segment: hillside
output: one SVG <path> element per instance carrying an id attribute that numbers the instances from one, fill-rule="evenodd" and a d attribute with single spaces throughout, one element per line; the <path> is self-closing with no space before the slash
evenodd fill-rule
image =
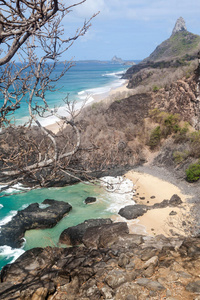
<path id="1" fill-rule="evenodd" d="M 168 39 L 161 43 L 150 55 L 150 56 L 145 59 L 144 62 L 151 61 L 155 62 L 160 61 L 167 61 L 177 59 L 187 60 L 191 59 L 194 55 L 196 55 L 199 49 L 200 43 L 200 36 L 194 34 L 187 31 L 179 31 L 174 34 Z"/>
<path id="2" fill-rule="evenodd" d="M 187 31 L 185 24 L 185 21 L 181 18 L 179 18 L 176 23 L 171 35 L 170 38 L 164 41 L 159 45 L 156 48 L 150 55 L 138 64 L 128 69 L 123 78 L 130 80 L 128 87 L 133 88 L 140 84 L 147 85 L 148 83 L 142 80 L 150 77 L 161 69 L 165 71 L 164 77 L 166 77 L 174 72 L 178 73 L 177 68 L 180 72 L 176 79 L 181 78 L 189 72 L 193 71 L 196 69 L 191 65 L 195 65 L 195 61 L 198 53 L 200 49 L 200 36 Z M 158 74 L 155 81 L 159 81 L 160 77 L 160 74 Z M 163 87 L 163 81 L 159 85 Z M 184 75 L 182 71 L 184 67 Z"/>

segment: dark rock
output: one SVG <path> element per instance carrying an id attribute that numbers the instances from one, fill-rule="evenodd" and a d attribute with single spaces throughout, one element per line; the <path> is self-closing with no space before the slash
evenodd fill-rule
<path id="1" fill-rule="evenodd" d="M 177 212 L 173 211 L 172 210 L 169 214 L 170 216 L 175 215 L 177 215 Z"/>
<path id="2" fill-rule="evenodd" d="M 140 197 L 140 200 L 145 200 L 145 197 Z"/>
<path id="3" fill-rule="evenodd" d="M 51 228 L 55 226 L 65 215 L 67 213 L 72 209 L 71 205 L 63 201 L 59 201 L 47 199 L 42 202 L 42 204 L 47 206 L 43 208 L 40 208 L 39 204 L 35 203 L 31 204 L 26 208 L 24 210 L 18 211 L 17 215 L 14 216 L 11 221 L 1 227 L 0 240 L 0 246 L 6 245 L 10 246 L 14 248 L 20 248 L 23 242 L 23 237 L 26 230 L 35 229 L 40 229 Z"/>
<path id="4" fill-rule="evenodd" d="M 186 286 L 186 290 L 193 293 L 200 293 L 200 280 L 199 280 L 195 282 L 191 282 Z"/>
<path id="5" fill-rule="evenodd" d="M 113 270 L 109 272 L 105 279 L 105 281 L 108 285 L 109 286 L 114 289 L 118 287 L 122 284 L 126 282 L 127 282 L 127 276 L 126 272 L 119 270 Z"/>
<path id="6" fill-rule="evenodd" d="M 87 197 L 85 200 L 86 205 L 87 204 L 96 202 L 96 198 L 94 197 Z"/>
<path id="7" fill-rule="evenodd" d="M 149 279 L 145 278 L 140 278 L 138 279 L 137 279 L 136 283 L 139 285 L 143 286 L 151 290 L 155 291 L 159 291 L 165 289 L 165 287 L 158 282 L 157 281 L 153 281 Z"/>
<path id="8" fill-rule="evenodd" d="M 180 197 L 176 194 L 174 194 L 169 201 L 169 205 L 171 206 L 175 206 L 174 207 L 179 205 L 183 203 Z"/>
<path id="9" fill-rule="evenodd" d="M 151 196 L 150 199 L 155 199 L 155 196 Z"/>
<path id="10" fill-rule="evenodd" d="M 105 224 L 100 226 L 92 227 L 87 229 L 83 237 L 83 242 L 86 247 L 91 248 L 107 247 L 112 244 L 117 240 L 118 240 L 120 236 L 123 236 L 129 233 L 128 227 L 126 223 L 124 222 L 120 222 L 116 223 L 110 224 Z"/>
<path id="11" fill-rule="evenodd" d="M 141 205 L 137 204 L 139 205 L 130 205 L 120 209 L 121 210 L 117 213 L 120 215 L 125 218 L 129 220 L 131 219 L 135 219 L 140 216 L 144 215 L 149 208 L 147 208 L 149 207 L 145 205 Z"/>
<path id="12" fill-rule="evenodd" d="M 126 254 L 122 253 L 119 258 L 118 263 L 118 264 L 121 268 L 125 268 L 127 264 L 128 265 L 130 263 L 130 259 Z"/>
<path id="13" fill-rule="evenodd" d="M 64 230 L 61 234 L 59 240 L 60 243 L 68 245 L 78 245 L 82 243 L 84 234 L 87 229 L 91 227 L 99 226 L 105 224 L 112 224 L 112 223 L 111 219 L 88 219 L 90 220 L 86 220 L 82 223 L 75 226 L 70 227 Z"/>
<path id="14" fill-rule="evenodd" d="M 169 200 L 165 200 L 167 199 L 164 200 L 160 203 L 156 203 L 150 208 L 155 209 L 160 208 L 164 208 L 169 206 Z"/>

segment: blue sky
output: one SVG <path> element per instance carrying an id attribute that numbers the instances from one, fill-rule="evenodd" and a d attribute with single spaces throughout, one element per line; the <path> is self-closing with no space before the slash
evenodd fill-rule
<path id="1" fill-rule="evenodd" d="M 74 31 L 81 26 L 84 20 L 89 18 L 96 12 L 100 11 L 100 13 L 96 18 L 92 20 L 92 26 L 87 33 L 76 42 L 66 54 L 64 58 L 69 59 L 72 57 L 76 60 L 98 59 L 99 60 L 109 60 L 115 55 L 126 60 L 142 59 L 146 57 L 163 41 L 170 37 L 173 28 L 177 19 L 182 16 L 185 20 L 188 31 L 195 33 L 200 35 L 200 0 L 108 0 L 87 0 L 85 3 L 73 9 L 66 17 L 64 23 L 66 35 Z M 73 3 L 73 0 L 63 0 L 67 3 Z"/>

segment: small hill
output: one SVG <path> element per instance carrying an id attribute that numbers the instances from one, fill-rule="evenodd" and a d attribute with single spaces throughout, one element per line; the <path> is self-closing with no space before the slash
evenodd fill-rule
<path id="1" fill-rule="evenodd" d="M 181 16 L 176 22 L 171 37 L 163 42 L 151 53 L 149 57 L 144 60 L 145 61 L 155 61 L 153 62 L 164 60 L 171 60 L 175 58 L 180 58 L 180 57 L 185 59 L 189 58 L 189 56 L 195 55 L 198 51 L 200 48 L 200 36 L 192 33 L 188 31 L 187 30 L 184 19 Z"/>
<path id="2" fill-rule="evenodd" d="M 142 84 L 145 86 L 151 84 L 152 80 L 161 87 L 163 84 L 158 82 L 163 78 L 170 78 L 172 73 L 178 69 L 180 74 L 180 78 L 191 73 L 196 67 L 195 61 L 197 60 L 197 54 L 200 49 L 200 36 L 192 33 L 187 30 L 184 19 L 181 16 L 177 21 L 171 34 L 170 38 L 161 43 L 150 55 L 138 64 L 128 69 L 123 78 L 130 80 L 128 86 L 129 88 L 133 88 L 137 86 Z M 158 72 L 162 70 L 163 76 Z M 183 72 L 183 66 L 184 68 L 184 75 Z M 153 78 L 153 76 L 157 78 Z M 175 78 L 178 79 L 179 77 Z"/>
<path id="3" fill-rule="evenodd" d="M 187 31 L 179 31 L 174 34 L 168 39 L 163 42 L 153 51 L 149 57 L 144 60 L 145 61 L 153 61 L 155 62 L 163 60 L 165 61 L 167 60 L 171 60 L 177 58 L 187 59 L 191 56 L 195 55 L 198 51 L 200 46 L 200 36 L 194 34 Z"/>

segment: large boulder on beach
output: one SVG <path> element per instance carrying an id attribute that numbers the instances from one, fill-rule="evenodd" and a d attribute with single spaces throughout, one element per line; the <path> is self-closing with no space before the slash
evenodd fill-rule
<path id="1" fill-rule="evenodd" d="M 60 243 L 68 245 L 78 245 L 82 243 L 83 241 L 83 237 L 86 230 L 91 227 L 100 226 L 104 224 L 112 224 L 112 220 L 108 218 L 106 219 L 92 219 L 86 220 L 82 223 L 79 224 L 75 226 L 70 227 L 64 230 L 61 234 L 59 240 Z"/>
<path id="2" fill-rule="evenodd" d="M 23 242 L 23 237 L 26 230 L 35 229 L 40 229 L 51 228 L 55 226 L 72 208 L 72 206 L 66 202 L 62 201 L 58 201 L 49 199 L 45 199 L 41 204 L 35 203 L 31 204 L 26 208 L 20 211 L 13 217 L 11 221 L 1 227 L 0 238 L 0 246 L 7 245 L 13 248 L 20 248 Z"/>
<path id="3" fill-rule="evenodd" d="M 83 242 L 86 247 L 91 248 L 96 248 L 108 247 L 119 239 L 120 236 L 123 236 L 129 234 L 129 230 L 126 222 L 116 222 L 116 223 L 110 224 L 104 224 L 100 226 L 91 227 L 87 229 L 86 229 L 85 233 L 83 237 Z"/>
<path id="4" fill-rule="evenodd" d="M 136 205 L 129 205 L 123 208 L 122 207 L 118 213 L 120 215 L 128 220 L 135 219 L 140 216 L 144 215 L 147 211 L 149 208 L 149 207 L 145 205 L 141 205 L 140 204 Z"/>

